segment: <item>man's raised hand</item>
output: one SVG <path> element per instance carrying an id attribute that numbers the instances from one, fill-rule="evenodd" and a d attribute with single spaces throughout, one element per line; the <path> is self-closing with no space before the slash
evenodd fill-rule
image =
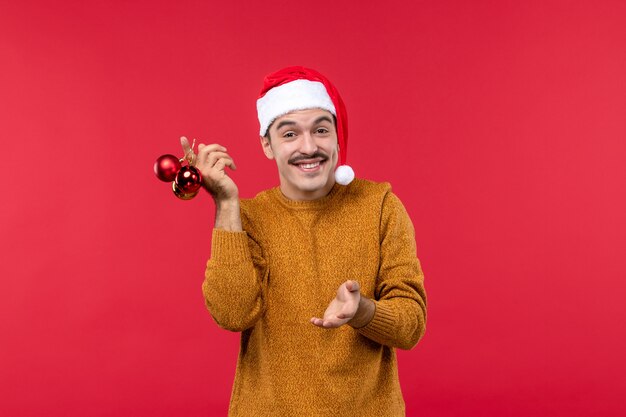
<path id="1" fill-rule="evenodd" d="M 226 148 L 218 144 L 211 144 L 209 145 L 199 144 L 197 155 L 194 153 L 186 137 L 181 137 L 181 144 L 186 157 L 193 155 L 193 162 L 196 168 L 201 172 L 204 186 L 217 202 L 232 200 L 238 199 L 238 189 L 233 180 L 229 177 L 225 171 L 226 167 L 236 171 L 236 167 L 232 158 L 226 152 Z"/>

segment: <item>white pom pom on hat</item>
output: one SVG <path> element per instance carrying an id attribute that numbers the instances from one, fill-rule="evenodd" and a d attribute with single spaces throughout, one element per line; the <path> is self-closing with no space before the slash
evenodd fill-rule
<path id="1" fill-rule="evenodd" d="M 320 108 L 328 111 L 336 117 L 339 152 L 339 165 L 335 171 L 335 179 L 339 184 L 348 185 L 355 177 L 354 170 L 346 164 L 348 131 L 347 126 L 347 114 L 345 105 L 337 90 L 326 77 L 314 70 L 300 66 L 293 66 L 284 68 L 265 77 L 263 87 L 257 101 L 257 110 L 260 126 L 260 135 L 265 136 L 270 125 L 276 118 L 293 111 L 315 108 Z"/>
<path id="2" fill-rule="evenodd" d="M 353 170 L 350 166 L 346 165 L 341 165 L 335 169 L 335 178 L 338 183 L 344 185 L 348 185 L 355 178 L 355 174 Z"/>

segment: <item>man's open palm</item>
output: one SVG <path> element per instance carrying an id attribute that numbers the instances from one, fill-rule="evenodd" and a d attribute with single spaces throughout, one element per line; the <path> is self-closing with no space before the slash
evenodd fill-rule
<path id="1" fill-rule="evenodd" d="M 348 280 L 341 285 L 337 291 L 336 297 L 331 301 L 324 314 L 323 319 L 315 317 L 311 318 L 311 323 L 317 326 L 325 328 L 334 328 L 339 327 L 349 322 L 355 315 L 358 309 L 360 300 L 360 285 L 355 281 Z"/>

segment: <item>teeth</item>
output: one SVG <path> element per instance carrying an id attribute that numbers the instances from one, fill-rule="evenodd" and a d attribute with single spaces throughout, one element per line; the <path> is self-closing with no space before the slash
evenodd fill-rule
<path id="1" fill-rule="evenodd" d="M 311 169 L 316 167 L 319 166 L 319 162 L 315 162 L 317 163 L 303 164 L 299 165 L 303 168 L 307 169 Z"/>

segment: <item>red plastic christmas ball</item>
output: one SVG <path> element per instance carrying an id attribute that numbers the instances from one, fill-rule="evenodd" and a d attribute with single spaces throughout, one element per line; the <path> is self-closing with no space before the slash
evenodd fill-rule
<path id="1" fill-rule="evenodd" d="M 178 173 L 181 169 L 181 164 L 178 158 L 171 154 L 167 154 L 159 157 L 156 161 L 154 165 L 154 171 L 157 177 L 161 180 L 165 182 L 169 182 L 174 181 Z"/>
<path id="2" fill-rule="evenodd" d="M 192 166 L 183 166 L 180 170 L 176 176 L 175 181 L 176 186 L 182 193 L 186 194 L 190 194 L 194 193 L 198 191 L 202 184 L 202 179 L 200 171 L 196 168 Z"/>

